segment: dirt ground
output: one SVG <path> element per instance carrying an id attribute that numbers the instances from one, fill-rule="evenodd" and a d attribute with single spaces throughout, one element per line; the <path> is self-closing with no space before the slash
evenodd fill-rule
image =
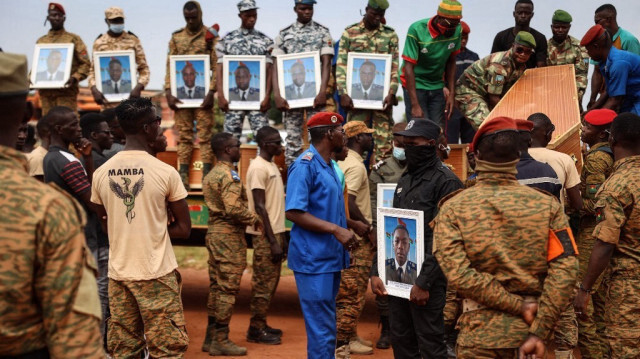
<path id="1" fill-rule="evenodd" d="M 282 276 L 271 306 L 268 321 L 271 327 L 283 329 L 282 345 L 264 345 L 247 342 L 245 337 L 250 317 L 249 307 L 251 274 L 248 269 L 243 276 L 240 293 L 237 298 L 233 316 L 230 325 L 230 337 L 236 344 L 248 347 L 248 356 L 241 358 L 306 358 L 306 333 L 297 294 L 294 276 Z M 201 358 L 209 358 L 208 353 L 201 352 L 207 321 L 206 304 L 209 280 L 207 269 L 181 268 L 180 272 L 183 279 L 183 291 L 182 295 L 190 343 L 186 358 L 192 359 Z M 378 317 L 373 294 L 368 289 L 365 308 L 357 331 L 361 337 L 375 342 L 379 338 Z M 393 358 L 392 349 L 380 350 L 374 348 L 374 354 L 362 357 L 373 358 Z"/>

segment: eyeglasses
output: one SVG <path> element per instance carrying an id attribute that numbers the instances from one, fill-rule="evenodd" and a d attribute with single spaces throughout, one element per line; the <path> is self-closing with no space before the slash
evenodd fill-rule
<path id="1" fill-rule="evenodd" d="M 534 49 L 522 47 L 519 46 L 515 48 L 515 52 L 518 54 L 525 54 L 530 55 L 535 52 Z"/>

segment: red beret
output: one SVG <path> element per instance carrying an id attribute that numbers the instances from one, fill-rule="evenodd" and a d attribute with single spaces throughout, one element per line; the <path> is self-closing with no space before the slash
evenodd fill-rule
<path id="1" fill-rule="evenodd" d="M 462 33 L 464 34 L 468 34 L 470 33 L 470 29 L 469 25 L 465 22 L 463 21 L 460 22 L 462 29 Z"/>
<path id="2" fill-rule="evenodd" d="M 483 136 L 505 131 L 517 131 L 518 129 L 516 122 L 514 119 L 507 117 L 496 117 L 484 123 L 483 123 L 476 133 L 470 146 L 470 150 L 471 152 L 475 151 L 478 144 Z"/>
<path id="3" fill-rule="evenodd" d="M 589 44 L 596 39 L 602 35 L 605 31 L 604 27 L 600 25 L 595 25 L 589 29 L 583 37 L 580 42 L 580 46 L 585 46 Z"/>
<path id="4" fill-rule="evenodd" d="M 54 3 L 52 1 L 48 6 L 48 10 L 56 10 L 62 13 L 62 14 L 66 14 L 64 9 L 62 5 L 58 3 Z"/>
<path id="5" fill-rule="evenodd" d="M 207 29 L 207 31 L 205 34 L 205 41 L 210 42 L 214 39 L 219 36 L 219 26 L 216 22 L 214 25 Z"/>
<path id="6" fill-rule="evenodd" d="M 585 114 L 584 119 L 587 123 L 598 126 L 608 125 L 612 123 L 617 114 L 616 112 L 610 109 L 595 109 L 590 111 Z"/>
<path id="7" fill-rule="evenodd" d="M 520 119 L 516 119 L 516 124 L 518 131 L 525 131 L 529 132 L 532 130 L 533 126 L 533 122 L 525 120 Z"/>
<path id="8" fill-rule="evenodd" d="M 323 126 L 340 126 L 344 121 L 343 117 L 340 114 L 332 112 L 321 112 L 314 115 L 308 120 L 307 125 L 308 128 L 311 128 Z"/>

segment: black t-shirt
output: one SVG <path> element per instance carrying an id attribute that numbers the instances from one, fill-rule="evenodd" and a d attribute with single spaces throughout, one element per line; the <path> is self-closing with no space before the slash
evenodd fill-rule
<path id="1" fill-rule="evenodd" d="M 537 67 L 537 62 L 541 62 L 546 63 L 547 53 L 547 39 L 543 34 L 532 28 L 528 31 L 532 34 L 536 42 L 535 52 L 529 59 L 526 64 L 528 69 Z M 491 51 L 493 53 L 509 50 L 513 45 L 515 38 L 515 34 L 513 33 L 514 27 L 511 27 L 496 34 Z"/>

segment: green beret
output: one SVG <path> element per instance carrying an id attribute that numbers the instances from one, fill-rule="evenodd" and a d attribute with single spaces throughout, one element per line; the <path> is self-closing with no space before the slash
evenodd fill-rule
<path id="1" fill-rule="evenodd" d="M 514 42 L 521 45 L 532 48 L 536 48 L 536 42 L 533 36 L 529 32 L 521 31 L 516 35 Z"/>
<path id="2" fill-rule="evenodd" d="M 553 13 L 552 22 L 568 23 L 572 23 L 572 19 L 571 15 L 567 12 L 563 10 L 558 9 Z"/>
<path id="3" fill-rule="evenodd" d="M 27 75 L 27 58 L 23 55 L 0 52 L 0 97 L 14 96 L 19 95 L 26 95 L 29 91 L 29 81 Z"/>
<path id="4" fill-rule="evenodd" d="M 388 0 L 369 0 L 368 2 L 368 6 L 374 9 L 386 10 L 389 6 L 389 4 Z"/>

